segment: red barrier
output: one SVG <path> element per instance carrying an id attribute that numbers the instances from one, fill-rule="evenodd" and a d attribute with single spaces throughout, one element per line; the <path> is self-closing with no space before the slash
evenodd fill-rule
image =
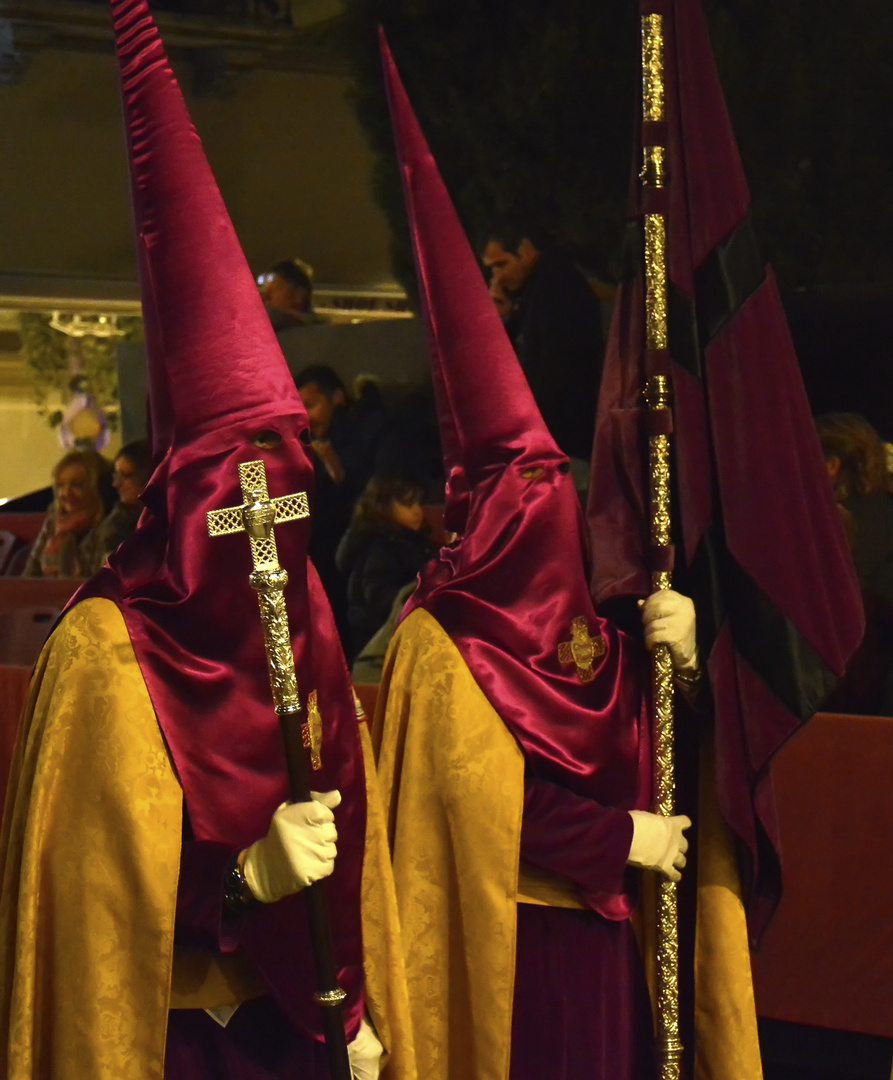
<path id="1" fill-rule="evenodd" d="M 759 951 L 752 957 L 758 1015 L 772 1019 L 893 1038 L 893 743 L 893 719 L 819 714 L 781 751 L 772 768 L 785 872 L 785 894 Z"/>

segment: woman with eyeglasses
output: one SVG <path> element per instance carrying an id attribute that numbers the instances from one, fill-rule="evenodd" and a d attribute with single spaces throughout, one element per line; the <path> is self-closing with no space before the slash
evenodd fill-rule
<path id="1" fill-rule="evenodd" d="M 145 440 L 137 440 L 122 447 L 115 458 L 112 477 L 112 485 L 118 496 L 118 501 L 109 513 L 97 527 L 93 555 L 93 565 L 89 573 L 96 572 L 105 561 L 109 554 L 134 532 L 143 508 L 140 498 L 140 494 L 148 479 L 151 471 L 151 453 L 149 443 Z"/>

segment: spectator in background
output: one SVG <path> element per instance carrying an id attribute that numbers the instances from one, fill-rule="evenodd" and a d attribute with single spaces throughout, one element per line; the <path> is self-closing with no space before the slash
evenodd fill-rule
<path id="1" fill-rule="evenodd" d="M 400 588 L 394 599 L 389 615 L 385 622 L 376 632 L 369 641 L 365 643 L 351 666 L 351 677 L 356 686 L 380 685 L 384 667 L 384 663 L 391 640 L 399 624 L 405 604 L 416 588 L 418 582 L 414 581 Z"/>
<path id="2" fill-rule="evenodd" d="M 816 424 L 829 475 L 851 545 L 856 572 L 861 586 L 866 616 L 866 632 L 862 643 L 850 663 L 846 676 L 828 702 L 829 707 L 854 713 L 893 715 L 893 505 L 887 490 L 886 451 L 876 431 L 862 416 L 854 413 L 830 413 L 819 417 Z"/>
<path id="3" fill-rule="evenodd" d="M 384 475 L 391 471 L 382 458 L 387 421 L 377 390 L 368 389 L 358 401 L 351 401 L 344 385 L 335 371 L 326 365 L 314 364 L 302 370 L 295 381 L 308 416 L 315 459 L 316 500 L 311 521 L 310 556 L 319 574 L 333 610 L 342 641 L 347 652 L 350 639 L 347 612 L 346 584 L 336 565 L 335 552 L 350 523 L 354 506 L 373 474 Z"/>
<path id="4" fill-rule="evenodd" d="M 97 527 L 93 546 L 96 563 L 90 568 L 89 573 L 97 571 L 106 560 L 109 554 L 134 532 L 143 508 L 139 495 L 150 477 L 152 462 L 150 446 L 146 440 L 137 440 L 122 447 L 115 458 L 112 476 L 112 484 L 118 496 L 118 502 Z"/>
<path id="5" fill-rule="evenodd" d="M 295 327 L 319 324 L 325 321 L 313 310 L 313 269 L 306 263 L 295 259 L 277 262 L 267 273 L 261 291 L 275 333 Z"/>
<path id="6" fill-rule="evenodd" d="M 816 423 L 829 474 L 837 501 L 852 516 L 855 543 L 854 559 L 859 580 L 863 587 L 883 596 L 889 603 L 893 604 L 893 507 L 887 491 L 886 451 L 877 433 L 863 416 L 853 413 L 830 413 L 819 417 Z"/>
<path id="7" fill-rule="evenodd" d="M 73 450 L 64 455 L 53 469 L 53 499 L 41 530 L 32 547 L 23 571 L 23 577 L 76 578 L 91 576 L 96 560 L 96 527 L 103 517 L 104 509 L 100 494 L 100 480 L 109 470 L 108 462 L 93 450 Z"/>
<path id="8" fill-rule="evenodd" d="M 352 523 L 339 544 L 336 554 L 336 565 L 347 584 L 347 619 L 350 630 L 350 648 L 347 652 L 349 663 L 387 621 L 396 596 L 404 585 L 412 583 L 433 552 L 429 531 L 421 503 L 424 492 L 422 487 L 410 480 L 372 477 L 354 509 Z"/>
<path id="9" fill-rule="evenodd" d="M 602 364 L 602 324 L 600 304 L 585 276 L 567 255 L 556 248 L 546 235 L 525 224 L 507 220 L 493 225 L 486 233 L 480 249 L 481 260 L 490 273 L 491 296 L 500 291 L 514 300 L 514 309 L 505 324 L 527 380 L 546 425 L 559 446 L 571 459 L 575 482 L 585 484 L 591 452 L 595 411 Z"/>
<path id="10" fill-rule="evenodd" d="M 516 311 L 516 306 L 514 298 L 506 292 L 499 280 L 493 274 L 489 283 L 489 292 L 498 314 L 511 339 L 514 331 L 513 321 Z"/>
<path id="11" fill-rule="evenodd" d="M 885 487 L 888 493 L 893 497 L 893 443 L 888 441 L 883 443 L 885 453 L 886 465 Z"/>

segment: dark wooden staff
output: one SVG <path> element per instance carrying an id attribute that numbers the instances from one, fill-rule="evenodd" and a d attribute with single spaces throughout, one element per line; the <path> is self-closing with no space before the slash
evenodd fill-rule
<path id="1" fill-rule="evenodd" d="M 246 532 L 250 539 L 253 563 L 250 585 L 257 593 L 266 649 L 274 708 L 280 722 L 291 802 L 305 802 L 311 799 L 310 775 L 305 750 L 309 749 L 313 769 L 321 768 L 321 724 L 313 692 L 308 700 L 307 721 L 301 726 L 299 719 L 301 711 L 285 602 L 283 592 L 288 580 L 287 572 L 279 565 L 273 525 L 310 516 L 305 492 L 270 500 L 263 461 L 240 464 L 239 468 L 243 505 L 210 512 L 207 520 L 211 537 Z M 316 975 L 315 1001 L 321 1008 L 331 1080 L 352 1080 L 341 1006 L 347 994 L 339 985 L 330 923 L 323 882 L 319 881 L 304 889 Z"/>

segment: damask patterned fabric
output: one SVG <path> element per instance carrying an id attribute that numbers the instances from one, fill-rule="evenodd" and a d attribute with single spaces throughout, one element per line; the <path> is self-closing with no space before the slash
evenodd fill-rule
<path id="1" fill-rule="evenodd" d="M 762 1080 L 762 1073 L 744 902 L 731 832 L 721 817 L 716 799 L 715 750 L 707 739 L 702 747 L 699 804 L 699 850 L 697 872 L 697 913 L 695 947 L 695 1029 L 696 1037 L 695 1080 Z"/>
<path id="2" fill-rule="evenodd" d="M 515 980 L 518 904 L 585 909 L 577 890 L 519 864 L 525 783 L 522 751 L 477 684 L 459 652 L 441 626 L 423 609 L 416 609 L 398 627 L 385 664 L 373 732 L 393 860 L 419 1073 L 428 1080 L 505 1080 L 509 1077 Z M 730 836 L 717 811 L 710 776 L 702 779 L 695 970 L 696 1080 L 761 1080 L 761 1071 L 744 912 Z M 564 1075 L 556 1061 L 550 1076 Z"/>
<path id="3" fill-rule="evenodd" d="M 519 747 L 475 682 L 459 653 L 434 618 L 420 608 L 409 615 L 399 627 L 386 660 L 373 730 L 394 867 L 419 1073 L 426 1080 L 504 1080 L 508 1075 L 512 1027 L 518 872 L 524 787 L 524 761 Z"/>
<path id="4" fill-rule="evenodd" d="M 112 603 L 98 599 L 79 604 L 68 613 L 39 657 L 12 767 L 0 845 L 3 873 L 0 913 L 0 1061 L 8 1059 L 8 1080 L 162 1080 L 181 832 L 181 793 L 120 613 Z"/>
<path id="5" fill-rule="evenodd" d="M 367 785 L 367 832 L 362 884 L 361 907 L 364 954 L 365 1003 L 379 1037 L 388 1053 L 380 1080 L 415 1080 L 417 1074 L 403 950 L 385 824 L 385 819 L 368 726 L 361 722 L 360 731 Z"/>
<path id="6" fill-rule="evenodd" d="M 83 600 L 68 612 L 44 648 L 36 668 L 12 767 L 0 842 L 3 876 L 0 898 L 0 1062 L 8 1062 L 8 1080 L 163 1080 L 182 828 L 182 796 L 120 610 L 107 599 Z M 367 1009 L 389 1055 L 386 1080 L 416 1080 L 394 893 L 386 870 L 388 854 L 368 732 L 361 724 L 369 805 L 363 874 L 362 911 Z"/>

